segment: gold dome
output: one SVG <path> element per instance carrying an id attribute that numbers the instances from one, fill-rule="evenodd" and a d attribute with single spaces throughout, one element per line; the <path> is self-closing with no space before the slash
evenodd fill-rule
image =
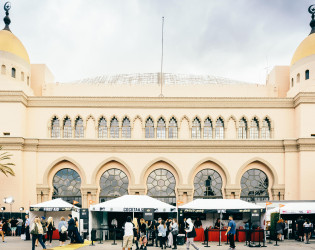
<path id="1" fill-rule="evenodd" d="M 303 40 L 296 50 L 291 61 L 291 65 L 292 65 L 301 59 L 311 55 L 315 54 L 315 33 L 312 33 Z"/>
<path id="2" fill-rule="evenodd" d="M 0 51 L 5 51 L 13 54 L 23 59 L 28 63 L 30 63 L 29 57 L 27 52 L 25 48 L 19 39 L 11 32 L 7 30 L 0 30 Z"/>

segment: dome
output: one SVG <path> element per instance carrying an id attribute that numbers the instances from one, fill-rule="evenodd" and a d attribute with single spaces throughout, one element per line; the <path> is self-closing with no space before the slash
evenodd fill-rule
<path id="1" fill-rule="evenodd" d="M 295 64 L 298 61 L 308 56 L 315 54 L 315 33 L 313 33 L 311 34 L 303 40 L 296 50 L 291 61 L 291 65 Z"/>
<path id="2" fill-rule="evenodd" d="M 0 51 L 5 51 L 13 54 L 23 59 L 29 64 L 30 64 L 30 62 L 28 54 L 25 48 L 19 39 L 11 32 L 7 30 L 0 30 Z"/>

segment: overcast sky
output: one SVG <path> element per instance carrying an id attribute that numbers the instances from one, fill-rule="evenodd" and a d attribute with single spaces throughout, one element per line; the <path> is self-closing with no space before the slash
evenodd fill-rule
<path id="1" fill-rule="evenodd" d="M 310 32 L 309 24 L 311 17 L 307 10 L 309 5 L 315 2 L 307 0 L 144 0 L 11 0 L 12 6 L 10 13 L 12 31 L 22 41 L 28 52 L 32 63 L 46 63 L 55 76 L 56 81 L 64 82 L 102 75 L 120 73 L 160 72 L 161 42 L 161 17 L 165 16 L 164 43 L 164 73 L 205 74 L 225 77 L 250 82 L 264 83 L 267 65 L 271 68 L 275 65 L 289 65 L 293 54 L 297 46 Z M 1 6 L 0 19 L 5 15 Z M 2 6 L 5 1 L 0 1 Z"/>

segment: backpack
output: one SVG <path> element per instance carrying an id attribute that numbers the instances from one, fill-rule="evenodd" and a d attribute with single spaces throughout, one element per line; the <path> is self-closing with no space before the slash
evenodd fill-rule
<path id="1" fill-rule="evenodd" d="M 32 229 L 30 233 L 33 234 L 38 234 L 38 227 L 36 222 L 34 228 L 35 229 Z"/>

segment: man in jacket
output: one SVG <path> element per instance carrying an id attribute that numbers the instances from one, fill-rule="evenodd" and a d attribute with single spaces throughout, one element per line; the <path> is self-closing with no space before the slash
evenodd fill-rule
<path id="1" fill-rule="evenodd" d="M 75 227 L 75 223 L 74 219 L 73 219 L 71 214 L 69 214 L 68 217 L 69 221 L 68 219 L 68 235 L 70 238 L 70 243 L 73 243 L 74 241 L 74 235 Z"/>

